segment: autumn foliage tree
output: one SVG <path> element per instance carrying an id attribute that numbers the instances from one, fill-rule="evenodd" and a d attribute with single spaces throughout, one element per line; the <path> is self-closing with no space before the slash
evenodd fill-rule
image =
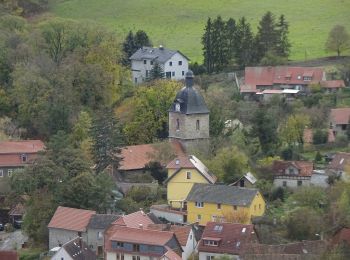
<path id="1" fill-rule="evenodd" d="M 350 49 L 350 36 L 343 25 L 335 25 L 331 30 L 329 33 L 328 38 L 325 44 L 325 47 L 326 51 L 332 52 L 336 52 L 338 57 L 346 50 Z"/>

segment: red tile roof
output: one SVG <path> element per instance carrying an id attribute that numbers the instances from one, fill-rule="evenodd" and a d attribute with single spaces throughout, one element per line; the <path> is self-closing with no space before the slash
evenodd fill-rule
<path id="1" fill-rule="evenodd" d="M 178 254 L 168 247 L 166 245 L 167 252 L 162 256 L 170 260 L 180 260 L 182 259 Z"/>
<path id="2" fill-rule="evenodd" d="M 199 242 L 198 251 L 201 252 L 205 252 L 236 255 L 240 255 L 244 253 L 250 243 L 256 242 L 257 240 L 253 225 L 248 225 L 233 223 L 226 223 L 208 222 L 204 230 L 201 241 Z M 205 239 L 206 240 L 218 241 L 218 246 L 209 246 L 204 244 Z"/>
<path id="3" fill-rule="evenodd" d="M 19 260 L 19 257 L 16 251 L 4 251 L 6 250 L 2 251 L 1 249 L 0 254 L 0 259 L 3 260 Z"/>
<path id="4" fill-rule="evenodd" d="M 318 83 L 325 79 L 324 76 L 324 72 L 322 68 L 306 67 L 296 67 L 280 66 L 275 67 L 245 67 L 245 82 L 241 92 L 252 92 L 258 86 L 271 86 L 275 84 L 286 84 L 284 85 L 292 84 L 307 85 L 313 83 Z M 303 76 L 308 77 L 312 76 L 312 81 L 304 81 Z"/>
<path id="5" fill-rule="evenodd" d="M 38 152 L 44 150 L 45 146 L 40 140 L 23 140 L 21 141 L 6 141 L 0 142 L 0 166 L 22 166 L 27 163 L 33 160 Z M 23 163 L 21 155 L 26 153 L 27 157 L 27 161 Z"/>
<path id="6" fill-rule="evenodd" d="M 331 109 L 330 118 L 332 123 L 337 125 L 340 124 L 347 124 L 349 123 L 350 115 L 350 108 L 338 108 L 334 109 Z"/>
<path id="7" fill-rule="evenodd" d="M 87 226 L 89 222 L 92 215 L 96 214 L 96 212 L 91 210 L 87 210 L 71 208 L 59 206 L 56 210 L 56 211 L 49 224 L 48 223 L 48 228 L 55 228 L 69 230 L 84 232 L 85 232 Z"/>
<path id="8" fill-rule="evenodd" d="M 346 166 L 350 165 L 350 153 L 341 152 L 337 152 L 339 153 L 336 153 L 333 159 L 328 167 L 328 169 L 330 169 L 338 171 L 344 171 L 345 167 Z"/>
<path id="9" fill-rule="evenodd" d="M 144 145 L 139 145 L 127 146 L 121 150 L 121 156 L 123 159 L 121 162 L 119 169 L 122 170 L 132 170 L 143 169 L 148 162 L 152 161 L 152 156 L 156 151 L 156 145 L 154 144 L 142 144 Z M 183 155 L 184 153 L 183 149 L 180 143 L 178 142 L 171 142 L 170 144 L 173 151 L 176 155 Z"/>
<path id="10" fill-rule="evenodd" d="M 332 239 L 331 242 L 332 246 L 341 244 L 345 242 L 346 243 L 350 246 L 350 228 L 346 228 L 344 227 L 335 234 Z"/>
<path id="11" fill-rule="evenodd" d="M 313 129 L 304 129 L 303 138 L 304 143 L 309 143 L 309 144 L 313 143 Z M 335 137 L 333 132 L 332 129 L 328 129 L 328 138 L 327 142 L 330 143 L 335 142 Z"/>
<path id="12" fill-rule="evenodd" d="M 24 215 L 25 211 L 25 209 L 22 203 L 17 203 L 19 204 L 15 204 L 17 205 L 11 209 L 8 214 L 10 216 L 20 215 L 20 216 Z"/>
<path id="13" fill-rule="evenodd" d="M 165 231 L 169 231 L 174 232 L 176 237 L 182 246 L 186 246 L 189 236 L 191 232 L 192 228 L 191 226 L 182 226 L 163 224 L 152 224 L 147 227 L 147 229 Z"/>
<path id="14" fill-rule="evenodd" d="M 29 153 L 36 153 L 40 151 L 44 150 L 45 147 L 43 142 L 39 140 L 22 140 L 18 141 L 4 141 L 0 142 L 0 154 L 9 154 L 16 153 L 14 154 Z"/>
<path id="15" fill-rule="evenodd" d="M 174 237 L 174 232 L 162 231 L 152 230 L 139 228 L 135 228 L 117 225 L 113 225 L 106 231 L 105 238 L 105 247 L 106 251 L 111 250 L 111 241 L 119 241 L 124 242 L 144 244 L 151 245 L 159 245 L 164 246 L 170 240 Z"/>
<path id="16" fill-rule="evenodd" d="M 285 173 L 285 171 L 288 167 L 292 166 L 298 169 L 299 171 L 298 176 L 310 176 L 312 175 L 313 167 L 313 163 L 308 161 L 274 161 L 272 168 L 273 172 L 276 176 L 289 175 Z"/>
<path id="17" fill-rule="evenodd" d="M 135 228 L 139 228 L 141 224 L 145 229 L 148 225 L 153 224 L 155 224 L 147 214 L 146 214 L 142 211 L 138 211 L 127 215 L 122 216 L 111 224 L 114 225 L 118 225 L 130 227 Z"/>
<path id="18" fill-rule="evenodd" d="M 329 80 L 327 81 L 323 81 L 321 82 L 321 86 L 325 88 L 344 88 L 345 86 L 345 84 L 343 80 Z"/>

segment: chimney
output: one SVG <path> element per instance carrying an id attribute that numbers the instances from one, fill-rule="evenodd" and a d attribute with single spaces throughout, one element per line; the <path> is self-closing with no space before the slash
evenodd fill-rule
<path id="1" fill-rule="evenodd" d="M 185 82 L 186 88 L 191 88 L 193 85 L 193 77 L 194 79 L 193 72 L 190 70 L 188 70 L 185 77 Z"/>

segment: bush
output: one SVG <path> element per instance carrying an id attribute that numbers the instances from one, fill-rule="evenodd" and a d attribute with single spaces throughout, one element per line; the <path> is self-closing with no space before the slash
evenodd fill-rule
<path id="1" fill-rule="evenodd" d="M 271 201 L 273 201 L 279 199 L 283 202 L 285 199 L 285 189 L 281 187 L 280 187 L 273 189 L 271 195 Z"/>
<path id="2" fill-rule="evenodd" d="M 328 131 L 323 129 L 316 129 L 313 134 L 313 144 L 317 145 L 318 144 L 323 144 L 327 143 L 328 139 Z"/>
<path id="3" fill-rule="evenodd" d="M 323 158 L 319 151 L 318 150 L 315 156 L 315 162 L 321 162 Z"/>

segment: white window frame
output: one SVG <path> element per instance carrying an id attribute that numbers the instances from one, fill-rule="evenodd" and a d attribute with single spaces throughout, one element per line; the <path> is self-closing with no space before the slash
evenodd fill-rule
<path id="1" fill-rule="evenodd" d="M 203 208 L 204 206 L 204 202 L 197 202 L 196 200 L 195 205 L 197 208 Z"/>
<path id="2" fill-rule="evenodd" d="M 13 169 L 8 169 L 7 172 L 8 177 L 11 177 L 13 173 Z"/>

